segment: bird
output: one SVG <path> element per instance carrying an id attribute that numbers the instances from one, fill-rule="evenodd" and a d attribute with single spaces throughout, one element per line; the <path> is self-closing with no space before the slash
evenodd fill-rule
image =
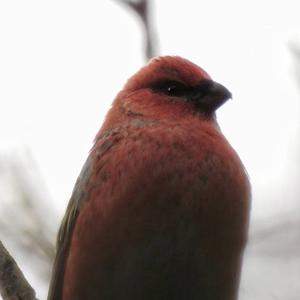
<path id="1" fill-rule="evenodd" d="M 238 155 L 225 138 L 217 122 L 216 110 L 232 97 L 228 89 L 215 81 L 199 66 L 184 58 L 177 56 L 160 56 L 152 59 L 128 80 L 114 100 L 96 137 L 90 152 L 75 185 L 58 233 L 56 252 L 48 296 L 48 300 L 222 300 L 237 300 L 244 251 L 247 242 L 251 201 L 251 187 L 247 172 Z"/>

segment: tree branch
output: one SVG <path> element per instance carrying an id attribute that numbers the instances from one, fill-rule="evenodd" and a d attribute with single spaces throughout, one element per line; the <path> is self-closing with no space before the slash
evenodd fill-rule
<path id="1" fill-rule="evenodd" d="M 157 36 L 155 32 L 152 20 L 150 15 L 149 0 L 115 0 L 118 2 L 128 6 L 131 10 L 135 12 L 136 14 L 140 19 L 143 25 L 144 32 L 145 46 L 145 58 L 150 59 L 157 55 Z"/>
<path id="2" fill-rule="evenodd" d="M 3 300 L 36 300 L 35 293 L 34 289 L 29 285 L 22 272 L 19 268 L 15 261 L 11 256 L 4 246 L 0 240 L 0 292 Z"/>

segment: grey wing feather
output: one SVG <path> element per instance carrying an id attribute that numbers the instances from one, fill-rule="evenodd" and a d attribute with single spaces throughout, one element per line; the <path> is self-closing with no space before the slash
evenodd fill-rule
<path id="1" fill-rule="evenodd" d="M 84 187 L 85 187 L 90 175 L 90 159 L 89 157 L 84 165 L 79 177 L 76 183 L 70 200 L 59 230 L 57 240 L 57 250 L 55 260 L 53 266 L 48 296 L 47 300 L 58 300 L 62 299 L 62 294 L 63 280 L 66 260 L 68 253 L 72 235 L 80 209 L 86 197 L 86 192 L 85 194 Z"/>
<path id="2" fill-rule="evenodd" d="M 82 206 L 88 198 L 88 191 L 86 191 L 92 170 L 92 160 L 91 156 L 93 151 L 96 151 L 99 157 L 103 157 L 109 150 L 112 146 L 117 144 L 121 140 L 123 136 L 119 128 L 114 128 L 106 131 L 101 135 L 96 138 L 95 143 L 87 160 L 84 165 L 75 185 L 72 195 L 58 233 L 57 244 L 57 250 L 52 272 L 48 296 L 48 300 L 62 300 L 62 295 L 63 283 L 66 261 L 68 254 L 72 235 L 80 210 Z"/>

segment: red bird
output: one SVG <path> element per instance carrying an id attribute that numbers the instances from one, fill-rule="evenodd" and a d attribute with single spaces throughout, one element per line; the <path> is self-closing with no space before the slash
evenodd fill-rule
<path id="1" fill-rule="evenodd" d="M 250 200 L 250 185 L 242 163 L 221 132 L 216 121 L 215 110 L 231 97 L 231 93 L 223 86 L 213 81 L 204 70 L 183 58 L 166 56 L 155 58 L 132 77 L 115 99 L 103 125 L 96 137 L 95 142 L 76 184 L 58 235 L 57 250 L 48 300 L 237 300 L 242 257 L 247 238 Z"/>

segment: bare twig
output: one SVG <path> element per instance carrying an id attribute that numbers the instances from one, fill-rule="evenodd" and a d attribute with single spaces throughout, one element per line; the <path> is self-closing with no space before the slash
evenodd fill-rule
<path id="1" fill-rule="evenodd" d="M 265 241 L 266 239 L 270 239 L 283 233 L 290 232 L 293 230 L 297 230 L 297 228 L 299 228 L 300 221 L 298 220 L 294 221 L 285 221 L 290 219 L 287 218 L 282 221 L 276 223 L 276 222 L 268 221 L 270 222 L 264 221 L 264 223 L 256 226 L 259 229 L 257 229 L 252 233 L 250 235 L 251 240 L 253 244 L 256 243 L 260 243 L 261 241 Z"/>
<path id="2" fill-rule="evenodd" d="M 133 11 L 137 14 L 141 21 L 143 25 L 145 40 L 145 55 L 146 59 L 150 59 L 155 56 L 157 55 L 157 35 L 154 29 L 153 22 L 150 13 L 150 7 L 149 5 L 150 1 L 148 0 L 117 0 L 117 2 L 121 3 L 128 6 Z"/>
<path id="3" fill-rule="evenodd" d="M 25 278 L 22 272 L 19 268 L 15 261 L 0 241 L 0 292 L 3 300 L 34 300 L 36 299 L 34 290 L 29 284 Z"/>
<path id="4" fill-rule="evenodd" d="M 300 88 L 300 42 L 296 43 L 294 42 L 289 45 L 289 48 L 293 56 L 294 60 L 294 68 L 295 78 L 297 82 L 298 88 Z"/>
<path id="5" fill-rule="evenodd" d="M 1 203 L 0 226 L 1 232 L 5 234 L 7 242 L 11 242 L 25 254 L 31 257 L 32 261 L 31 270 L 41 278 L 47 281 L 50 274 L 50 269 L 54 256 L 55 226 L 51 225 L 56 223 L 57 219 L 55 212 L 49 204 L 51 200 L 47 193 L 47 189 L 43 181 L 42 176 L 36 163 L 30 152 L 26 147 L 19 149 L 11 149 L 9 153 L 7 152 L 0 153 L 0 162 L 1 170 L 0 179 L 2 188 L 0 192 Z"/>

